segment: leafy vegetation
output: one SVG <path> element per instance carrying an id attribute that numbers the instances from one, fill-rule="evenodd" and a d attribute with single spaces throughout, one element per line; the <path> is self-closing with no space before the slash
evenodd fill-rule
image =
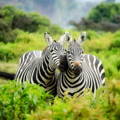
<path id="1" fill-rule="evenodd" d="M 44 89 L 39 87 L 40 86 L 28 84 L 24 84 L 24 86 L 18 84 L 14 82 L 12 84 L 12 82 L 4 85 L 0 85 L 0 90 L 1 88 L 0 95 L 0 119 L 4 119 L 11 120 L 13 119 L 18 120 L 24 119 L 28 113 L 29 114 L 32 110 L 33 112 L 38 106 L 45 107 L 49 104 L 49 99 L 46 98 L 50 98 L 50 95 L 47 93 L 45 93 Z"/>
<path id="2" fill-rule="evenodd" d="M 119 20 L 120 15 L 119 17 L 120 11 L 120 4 L 119 3 L 115 4 L 117 3 L 101 3 L 101 4 L 97 6 L 91 10 L 88 16 L 88 20 L 91 20 L 98 23 L 99 22 L 103 21 L 107 21 L 117 23 L 119 23 L 120 18 Z"/>
<path id="3" fill-rule="evenodd" d="M 15 34 L 17 33 L 13 31 L 17 29 L 18 29 L 28 32 L 36 32 L 43 33 L 47 31 L 49 32 L 50 31 L 53 33 L 59 34 L 63 32 L 62 28 L 59 27 L 59 26 L 52 24 L 51 23 L 49 19 L 48 18 L 37 13 L 27 13 L 12 6 L 6 6 L 4 7 L 0 7 L 0 42 L 8 43 L 9 42 L 15 42 L 17 34 Z"/>
<path id="4" fill-rule="evenodd" d="M 19 84 L 15 82 L 9 82 L 5 84 L 0 85 L 0 113 L 0 118 L 1 120 L 5 119 L 10 120 L 14 119 L 17 120 L 21 120 L 25 119 L 32 120 L 44 120 L 42 119 L 51 120 L 80 120 L 78 119 L 85 120 L 90 120 L 88 119 L 95 120 L 119 120 L 120 114 L 119 115 L 120 107 L 120 86 L 119 88 L 120 83 L 115 81 L 114 81 L 110 83 L 112 84 L 106 85 L 106 89 L 102 88 L 96 92 L 98 93 L 97 94 L 96 99 L 93 99 L 93 95 L 90 92 L 86 91 L 85 95 L 80 97 L 75 96 L 71 98 L 67 97 L 67 96 L 62 99 L 57 97 L 56 96 L 53 100 L 53 96 L 50 95 L 44 91 L 44 89 L 39 86 L 26 83 L 23 85 Z"/>
<path id="5" fill-rule="evenodd" d="M 88 17 L 83 18 L 80 22 L 76 23 L 76 22 L 72 21 L 69 23 L 76 27 L 78 30 L 85 29 L 103 30 L 106 31 L 114 31 L 119 30 L 120 26 L 120 4 L 118 3 L 102 3 L 96 6 L 96 7 L 92 9 L 88 15 Z"/>

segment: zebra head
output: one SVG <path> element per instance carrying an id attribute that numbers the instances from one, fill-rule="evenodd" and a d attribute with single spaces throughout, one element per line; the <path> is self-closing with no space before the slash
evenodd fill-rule
<path id="1" fill-rule="evenodd" d="M 46 49 L 48 56 L 49 54 L 49 62 L 51 67 L 55 68 L 59 66 L 60 64 L 60 60 L 61 56 L 65 54 L 65 51 L 62 45 L 60 40 L 58 41 L 53 40 L 51 36 L 46 32 L 44 35 L 45 38 L 48 43 L 47 51 Z"/>
<path id="2" fill-rule="evenodd" d="M 82 48 L 81 48 L 79 43 L 75 40 L 74 39 L 71 43 L 70 41 L 70 44 L 68 48 L 67 55 L 67 59 L 68 65 L 71 70 L 74 70 L 72 71 L 76 74 L 79 74 L 82 70 L 83 55 L 83 51 L 84 52 Z"/>

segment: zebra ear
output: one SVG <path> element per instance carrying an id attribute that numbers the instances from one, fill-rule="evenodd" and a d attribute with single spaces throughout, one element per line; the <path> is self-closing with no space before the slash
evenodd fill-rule
<path id="1" fill-rule="evenodd" d="M 87 36 L 85 31 L 83 32 L 82 32 L 78 38 L 77 42 L 80 44 L 84 41 L 86 40 L 86 36 Z"/>
<path id="2" fill-rule="evenodd" d="M 45 32 L 44 35 L 44 39 L 47 41 L 48 45 L 51 45 L 53 41 L 53 40 L 49 33 L 47 32 Z"/>
<path id="3" fill-rule="evenodd" d="M 72 38 L 70 33 L 69 32 L 65 32 L 60 38 L 58 42 L 62 45 L 64 45 L 65 42 L 70 42 Z"/>

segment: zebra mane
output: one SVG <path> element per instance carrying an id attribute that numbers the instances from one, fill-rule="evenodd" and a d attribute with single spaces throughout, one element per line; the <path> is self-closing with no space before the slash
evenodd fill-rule
<path id="1" fill-rule="evenodd" d="M 68 67 L 67 57 L 68 56 L 65 55 L 61 56 L 60 61 L 59 69 L 62 73 L 63 72 L 67 71 Z"/>
<path id="2" fill-rule="evenodd" d="M 42 56 L 45 55 L 46 52 L 49 46 L 48 46 L 44 48 L 42 54 Z"/>

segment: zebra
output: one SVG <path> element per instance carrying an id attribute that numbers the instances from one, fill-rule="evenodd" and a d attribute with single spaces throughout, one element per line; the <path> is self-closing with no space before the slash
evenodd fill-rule
<path id="1" fill-rule="evenodd" d="M 70 44 L 66 53 L 66 55 L 61 58 L 62 63 L 66 62 L 66 66 L 65 67 L 61 64 L 59 68 L 62 68 L 62 70 L 58 77 L 57 90 L 57 94 L 59 97 L 63 97 L 65 94 L 66 92 L 69 96 L 73 96 L 75 94 L 77 94 L 79 96 L 83 93 L 86 88 L 90 89 L 94 94 L 95 95 L 97 89 L 103 85 L 105 84 L 105 73 L 102 62 L 96 56 L 89 54 L 84 54 L 84 50 L 83 49 L 80 45 L 81 42 L 79 41 L 73 40 Z"/>
<path id="2" fill-rule="evenodd" d="M 27 66 L 34 58 L 39 58 L 43 55 L 44 55 L 45 50 L 41 51 L 42 50 L 32 50 L 34 51 L 29 51 L 25 53 L 20 57 L 19 64 L 19 69 L 23 68 L 23 66 Z M 71 38 L 71 34 L 69 32 L 65 32 L 60 38 L 59 41 L 61 45 L 64 45 L 65 42 L 69 42 L 70 38 Z M 52 40 L 53 42 L 51 35 L 50 37 L 50 33 L 46 32 L 44 34 L 45 41 L 49 44 L 48 45 L 52 44 Z"/>
<path id="3" fill-rule="evenodd" d="M 60 58 L 64 53 L 65 51 L 60 42 L 62 41 L 60 39 L 58 42 L 54 40 L 54 42 L 51 36 L 47 33 L 45 33 L 44 36 L 49 45 L 47 45 L 49 46 L 42 51 L 43 52 L 35 51 L 29 52 L 24 54 L 20 59 L 20 63 L 16 74 L 15 77 L 15 78 L 18 82 L 22 83 L 26 81 L 28 81 L 33 84 L 35 83 L 40 85 L 41 86 L 45 88 L 45 90 L 49 92 L 54 95 L 56 94 L 56 88 L 57 84 L 55 72 L 56 68 L 59 66 L 60 62 Z"/>

